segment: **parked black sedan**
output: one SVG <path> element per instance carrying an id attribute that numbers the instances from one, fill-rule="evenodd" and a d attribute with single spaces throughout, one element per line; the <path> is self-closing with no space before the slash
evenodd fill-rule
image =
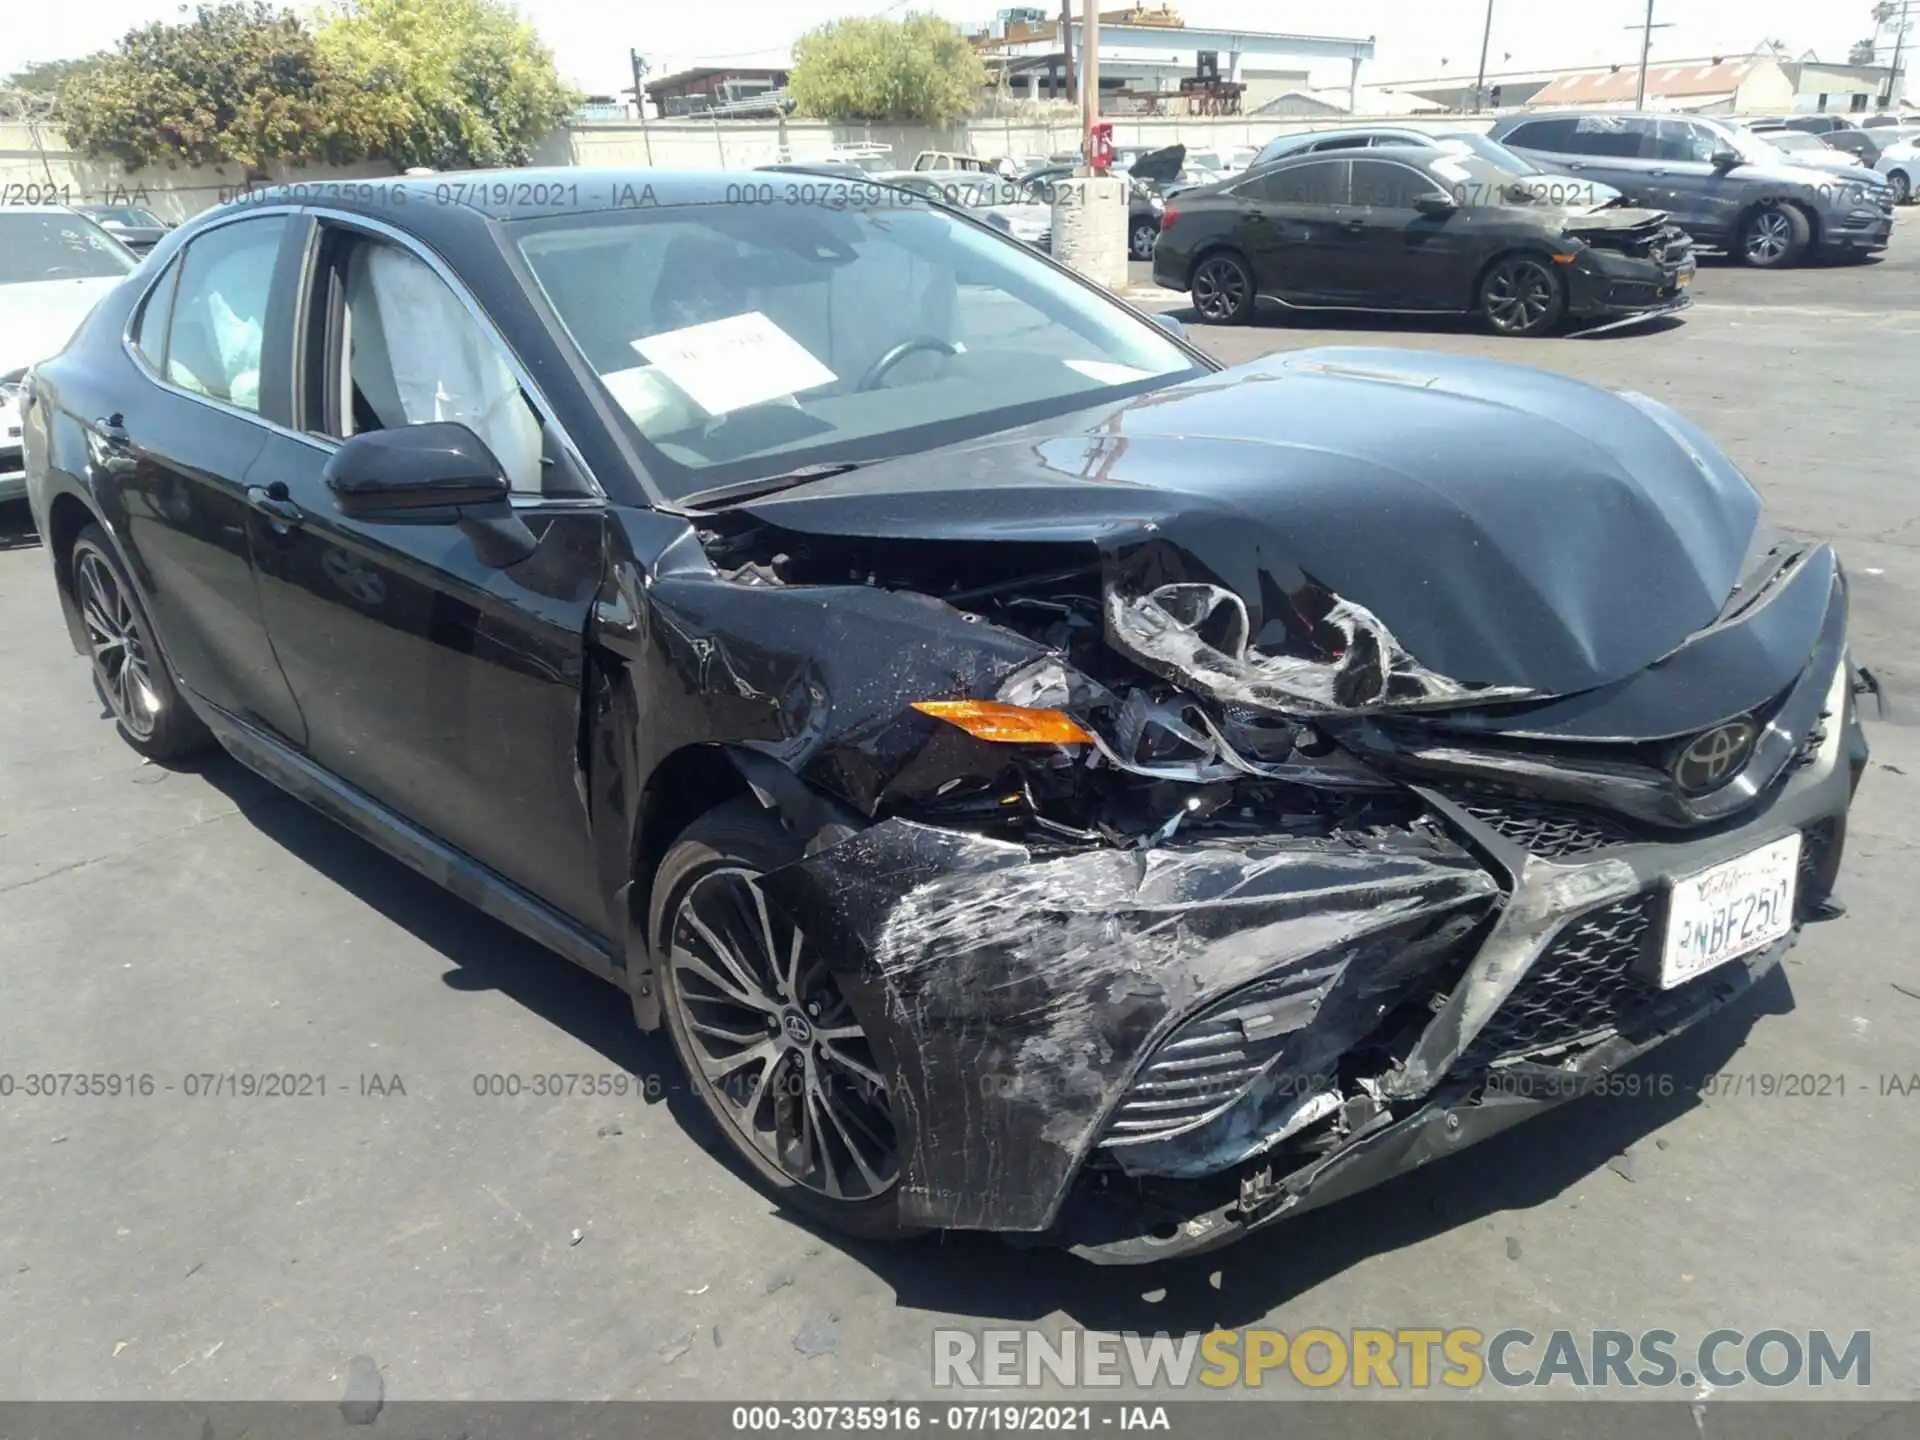
<path id="1" fill-rule="evenodd" d="M 791 203 L 733 175 L 562 169 L 265 192 L 176 230 L 25 385 L 27 483 L 70 635 L 130 746 L 169 761 L 210 743 L 628 994 L 641 1024 L 666 1028 L 720 1137 L 782 1203 L 863 1236 L 952 1227 L 1015 1233 L 1111 1262 L 1203 1249 L 1453 1151 L 1569 1097 L 1748 988 L 1827 904 L 1865 751 L 1847 642 L 1847 584 L 1832 548 L 1776 532 L 1741 472 L 1695 424 L 1655 400 L 1485 360 L 1382 349 L 1306 350 L 1223 371 L 1177 335 L 983 222 L 881 186 L 854 202 L 796 176 Z"/>
<path id="2" fill-rule="evenodd" d="M 1155 284 L 1190 293 L 1201 318 L 1218 323 L 1243 323 L 1262 297 L 1295 310 L 1337 309 L 1419 314 L 1478 314 L 1500 334 L 1544 335 L 1569 318 L 1596 326 L 1637 322 L 1686 309 L 1694 270 L 1691 241 L 1660 212 L 1613 207 L 1569 208 L 1548 204 L 1530 185 L 1474 155 L 1409 146 L 1369 148 L 1363 158 L 1338 151 L 1283 159 L 1223 184 L 1183 192 L 1168 201 L 1153 259 Z"/>

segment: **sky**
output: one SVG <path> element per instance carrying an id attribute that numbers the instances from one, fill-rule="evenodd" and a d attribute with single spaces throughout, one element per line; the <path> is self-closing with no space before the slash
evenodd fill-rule
<path id="1" fill-rule="evenodd" d="M 810 27 L 841 16 L 930 9 L 959 22 L 988 20 L 1004 0 L 669 0 L 518 0 L 571 83 L 590 93 L 609 93 L 629 85 L 628 47 L 647 57 L 655 77 L 695 64 L 765 61 Z M 1338 5 L 1294 0 L 1174 0 L 1189 25 L 1376 39 L 1376 59 L 1361 71 L 1362 84 L 1475 71 L 1488 0 L 1339 0 Z M 1749 51 L 1765 40 L 1784 40 L 1792 56 L 1810 50 L 1829 61 L 1844 61 L 1849 45 L 1872 31 L 1869 0 L 1655 0 L 1655 22 L 1653 61 Z M 1637 63 L 1644 0 L 1494 0 L 1488 71 L 1569 67 L 1598 63 Z M 0 76 L 32 61 L 84 54 L 109 45 L 132 26 L 191 13 L 179 0 L 84 0 L 78 4 L 14 4 L 0 30 Z M 1346 61 L 1337 61 L 1313 83 L 1346 84 Z M 1059 0 L 1024 0 L 1053 11 Z M 1124 0 L 1105 0 L 1102 9 L 1118 8 Z"/>

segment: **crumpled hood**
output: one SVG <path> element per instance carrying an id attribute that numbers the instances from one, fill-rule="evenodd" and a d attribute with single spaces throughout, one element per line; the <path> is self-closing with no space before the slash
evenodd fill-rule
<path id="1" fill-rule="evenodd" d="M 1194 687 L 1258 704 L 1303 683 L 1325 709 L 1570 694 L 1621 680 L 1662 658 L 1719 615 L 1732 590 L 1762 509 L 1757 494 L 1720 450 L 1682 416 L 1645 397 L 1622 396 L 1531 367 L 1421 352 L 1345 347 L 1292 352 L 1035 426 L 833 477 L 744 507 L 760 520 L 792 532 L 887 541 L 1092 544 L 1103 558 L 1110 640 L 1150 667 L 1190 682 L 1197 667 L 1236 672 L 1249 688 Z M 1304 674 L 1288 667 L 1303 658 L 1325 669 L 1363 660 L 1376 679 Z"/>
<path id="2" fill-rule="evenodd" d="M 60 351 L 101 298 L 122 283 L 122 277 L 110 276 L 52 280 L 0 285 L 0 374 L 37 363 Z"/>

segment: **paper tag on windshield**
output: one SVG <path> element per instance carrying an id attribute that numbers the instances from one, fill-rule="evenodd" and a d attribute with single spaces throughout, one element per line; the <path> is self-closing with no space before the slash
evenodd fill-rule
<path id="1" fill-rule="evenodd" d="M 1067 359 L 1061 363 L 1071 369 L 1101 384 L 1118 385 L 1152 377 L 1153 372 L 1122 364 L 1097 360 Z"/>
<path id="2" fill-rule="evenodd" d="M 804 347 L 758 311 L 631 341 L 634 349 L 710 415 L 717 416 L 835 382 L 839 378 Z"/>

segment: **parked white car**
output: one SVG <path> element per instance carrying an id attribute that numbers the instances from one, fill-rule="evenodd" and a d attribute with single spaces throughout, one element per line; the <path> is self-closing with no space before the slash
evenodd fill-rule
<path id="1" fill-rule="evenodd" d="M 25 497 L 19 394 L 27 368 L 61 350 L 97 301 L 138 264 L 137 257 L 92 220 L 68 208 L 56 206 L 0 207 L 0 503 Z"/>
<path id="2" fill-rule="evenodd" d="M 1886 177 L 1895 204 L 1911 203 L 1915 197 L 1916 184 L 1920 184 L 1920 138 L 1902 140 L 1886 146 L 1882 151 L 1874 169 Z"/>

